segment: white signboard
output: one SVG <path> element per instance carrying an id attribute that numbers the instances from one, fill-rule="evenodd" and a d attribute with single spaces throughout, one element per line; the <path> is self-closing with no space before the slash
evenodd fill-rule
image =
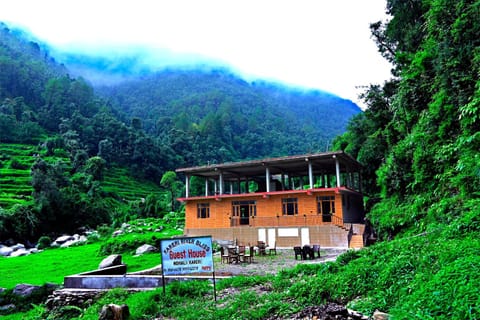
<path id="1" fill-rule="evenodd" d="M 162 263 L 163 275 L 179 275 L 195 273 L 210 273 L 214 272 L 212 246 L 212 240 L 211 236 L 205 236 L 201 237 L 189 237 L 169 239 L 165 239 L 161 240 L 160 244 L 162 256 Z"/>

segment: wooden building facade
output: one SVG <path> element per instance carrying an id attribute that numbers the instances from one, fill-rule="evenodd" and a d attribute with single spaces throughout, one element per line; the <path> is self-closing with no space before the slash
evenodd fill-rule
<path id="1" fill-rule="evenodd" d="M 177 173 L 185 175 L 186 188 L 185 197 L 178 199 L 185 203 L 186 224 L 184 234 L 190 236 L 211 235 L 214 240 L 227 240 L 246 245 L 264 241 L 270 246 L 287 247 L 309 244 L 318 244 L 324 247 L 363 247 L 364 215 L 363 199 L 361 191 L 361 165 L 354 159 L 342 151 L 331 152 L 220 164 L 176 169 Z"/>

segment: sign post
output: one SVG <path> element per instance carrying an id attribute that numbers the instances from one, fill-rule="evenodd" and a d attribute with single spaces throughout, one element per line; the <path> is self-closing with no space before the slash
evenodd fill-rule
<path id="1" fill-rule="evenodd" d="M 214 271 L 212 239 L 211 236 L 201 236 L 197 237 L 187 237 L 168 239 L 163 239 L 160 241 L 162 268 L 162 276 L 163 290 L 165 294 L 165 275 L 183 275 L 203 273 L 212 273 L 214 286 L 214 296 L 216 301 L 215 275 Z"/>

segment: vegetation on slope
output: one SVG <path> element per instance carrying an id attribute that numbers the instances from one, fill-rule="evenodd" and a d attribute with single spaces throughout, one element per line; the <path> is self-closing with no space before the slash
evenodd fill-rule
<path id="1" fill-rule="evenodd" d="M 325 151 L 335 136 L 344 132 L 348 120 L 361 110 L 350 101 L 319 91 L 294 89 L 263 83 L 247 83 L 222 70 L 208 72 L 204 71 L 165 71 L 136 80 L 132 80 L 110 87 L 97 88 L 101 93 L 130 117 L 141 119 L 144 130 L 169 144 L 181 161 L 180 165 L 196 165 L 209 162 L 221 163 L 229 161 L 321 151 Z"/>

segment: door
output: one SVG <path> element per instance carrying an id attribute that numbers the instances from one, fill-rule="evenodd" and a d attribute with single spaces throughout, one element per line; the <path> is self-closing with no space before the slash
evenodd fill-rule
<path id="1" fill-rule="evenodd" d="M 276 229 L 272 228 L 270 229 L 268 229 L 268 241 L 267 243 L 269 247 L 273 247 L 275 246 L 276 236 Z"/>
<path id="2" fill-rule="evenodd" d="M 302 247 L 307 244 L 310 244 L 309 229 L 310 228 L 301 228 L 301 245 Z"/>
<path id="3" fill-rule="evenodd" d="M 249 206 L 247 205 L 241 205 L 240 208 L 240 225 L 249 225 Z"/>

